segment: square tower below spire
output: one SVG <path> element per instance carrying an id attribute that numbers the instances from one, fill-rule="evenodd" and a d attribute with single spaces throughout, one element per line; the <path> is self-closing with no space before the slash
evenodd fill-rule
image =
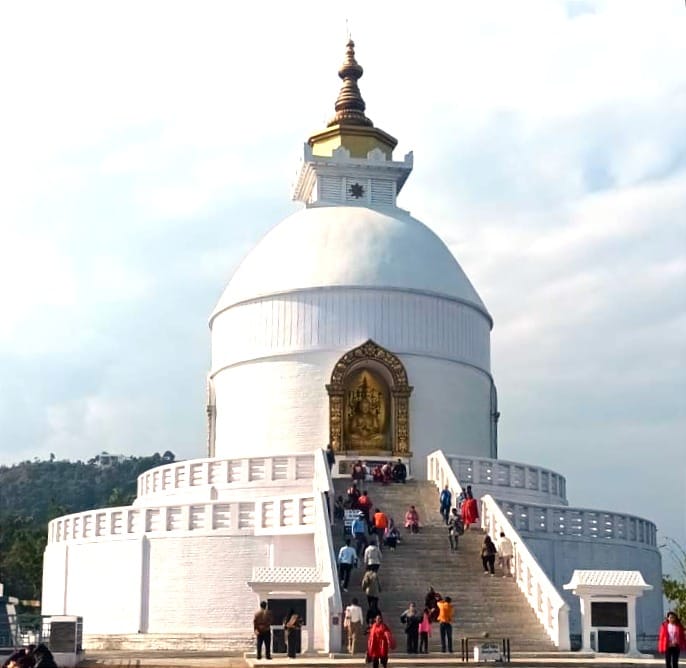
<path id="1" fill-rule="evenodd" d="M 402 162 L 391 160 L 381 147 L 375 146 L 362 157 L 352 155 L 350 150 L 344 146 L 335 147 L 329 155 L 316 155 L 311 144 L 304 144 L 304 156 L 298 178 L 293 191 L 293 199 L 309 205 L 317 204 L 326 205 L 360 205 L 378 209 L 396 208 L 396 198 L 412 170 L 413 162 L 413 152 L 407 154 Z"/>

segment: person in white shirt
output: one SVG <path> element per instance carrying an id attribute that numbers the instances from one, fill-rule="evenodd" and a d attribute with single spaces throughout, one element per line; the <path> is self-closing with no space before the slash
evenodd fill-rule
<path id="1" fill-rule="evenodd" d="M 363 612 L 361 607 L 359 606 L 357 598 L 353 598 L 350 605 L 346 606 L 344 620 L 344 627 L 347 631 L 348 645 L 348 652 L 352 655 L 360 652 L 362 635 L 363 621 Z"/>
<path id="2" fill-rule="evenodd" d="M 351 545 L 351 540 L 346 538 L 345 545 L 340 548 L 338 555 L 339 579 L 343 589 L 343 591 L 347 592 L 351 572 L 353 567 L 357 566 L 357 552 Z"/>
<path id="3" fill-rule="evenodd" d="M 503 572 L 503 577 L 507 577 L 511 575 L 511 563 L 513 555 L 513 543 L 506 537 L 504 532 L 501 532 L 497 544 L 499 563 Z"/>
<path id="4" fill-rule="evenodd" d="M 378 571 L 380 567 L 382 557 L 381 552 L 376 542 L 373 542 L 365 549 L 363 558 L 366 570 Z"/>

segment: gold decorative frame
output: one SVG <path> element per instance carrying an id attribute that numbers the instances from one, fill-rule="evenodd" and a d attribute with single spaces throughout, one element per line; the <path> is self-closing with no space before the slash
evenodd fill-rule
<path id="1" fill-rule="evenodd" d="M 350 372 L 361 367 L 378 365 L 384 368 L 390 377 L 390 383 L 392 427 L 392 454 L 405 457 L 411 456 L 410 445 L 409 410 L 409 398 L 413 388 L 409 385 L 405 368 L 399 358 L 370 339 L 361 345 L 345 353 L 333 367 L 330 384 L 325 386 L 329 397 L 329 410 L 330 442 L 335 452 L 345 452 L 345 445 L 343 437 L 343 419 L 345 380 Z"/>

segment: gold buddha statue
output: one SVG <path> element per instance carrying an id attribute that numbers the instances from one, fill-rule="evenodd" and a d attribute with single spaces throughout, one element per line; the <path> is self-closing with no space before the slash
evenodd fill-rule
<path id="1" fill-rule="evenodd" d="M 362 378 L 362 382 L 356 391 L 350 393 L 349 398 L 351 399 L 349 413 L 348 431 L 350 446 L 355 450 L 376 449 L 383 448 L 386 440 L 383 427 L 384 398 L 382 393 L 369 387 L 366 376 Z"/>

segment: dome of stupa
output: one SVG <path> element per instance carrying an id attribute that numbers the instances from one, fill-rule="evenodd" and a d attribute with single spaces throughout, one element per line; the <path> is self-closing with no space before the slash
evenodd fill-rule
<path id="1" fill-rule="evenodd" d="M 450 251 L 440 238 L 425 225 L 398 208 L 382 211 L 360 206 L 313 206 L 291 215 L 271 230 L 244 259 L 237 269 L 219 301 L 212 317 L 235 304 L 282 293 L 319 288 L 338 287 L 409 291 L 452 298 L 472 305 L 485 313 L 486 309 L 473 286 Z"/>

